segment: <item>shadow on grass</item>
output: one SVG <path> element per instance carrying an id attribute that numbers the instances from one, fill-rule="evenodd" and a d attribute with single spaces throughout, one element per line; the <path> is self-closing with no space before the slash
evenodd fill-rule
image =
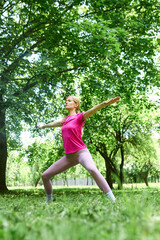
<path id="1" fill-rule="evenodd" d="M 101 194 L 100 190 L 98 189 L 80 188 L 75 188 L 61 187 L 63 188 L 53 189 L 53 194 L 58 195 L 64 195 L 62 194 L 68 195 L 72 194 L 73 195 L 82 194 L 86 193 L 89 194 Z M 18 189 L 12 189 L 4 193 L 1 193 L 1 195 L 14 195 L 16 196 L 20 195 L 31 196 L 44 196 L 45 192 L 44 189 L 34 188 L 20 188 Z"/>
<path id="2" fill-rule="evenodd" d="M 104 193 L 102 192 L 98 188 L 94 188 L 82 187 L 84 188 L 78 187 L 64 187 L 60 188 L 54 188 L 53 190 L 53 194 L 57 195 L 61 195 L 65 194 L 66 196 L 72 194 L 72 195 L 83 194 L 91 194 L 100 195 Z M 11 189 L 0 195 L 12 195 L 19 196 L 17 195 L 36 196 L 44 196 L 45 192 L 44 189 L 38 188 L 32 188 L 25 187 L 21 188 Z M 160 189 L 155 187 L 149 187 L 145 188 L 136 188 L 117 190 L 113 190 L 113 191 L 116 195 L 123 194 L 128 194 L 126 193 L 135 194 L 140 194 L 143 192 L 147 192 L 160 191 Z"/>

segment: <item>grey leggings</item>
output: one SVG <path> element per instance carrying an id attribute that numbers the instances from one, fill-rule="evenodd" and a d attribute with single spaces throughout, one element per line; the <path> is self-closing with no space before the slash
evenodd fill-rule
<path id="1" fill-rule="evenodd" d="M 52 184 L 50 180 L 52 177 L 80 163 L 85 169 L 87 169 L 92 176 L 99 187 L 104 193 L 107 193 L 111 191 L 111 190 L 108 184 L 105 179 L 99 171 L 96 166 L 88 149 L 87 148 L 83 149 L 82 149 L 74 153 L 68 154 L 67 154 L 50 166 L 42 175 L 42 179 L 44 184 L 44 187 L 47 195 L 52 193 Z"/>

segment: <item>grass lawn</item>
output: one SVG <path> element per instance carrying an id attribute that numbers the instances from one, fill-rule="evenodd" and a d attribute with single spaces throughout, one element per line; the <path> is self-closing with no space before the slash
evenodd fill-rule
<path id="1" fill-rule="evenodd" d="M 117 199 L 116 203 L 111 202 L 110 200 L 95 187 L 89 188 L 76 188 L 72 187 L 64 188 L 57 187 L 53 190 L 54 196 L 54 202 L 49 204 L 44 204 L 45 200 L 44 190 L 40 188 L 34 188 L 12 189 L 10 194 L 0 195 L 0 239 L 7 240 L 92 240 L 153 240 L 160 240 L 160 187 L 156 184 L 148 188 L 141 185 L 132 186 L 128 185 L 124 186 L 124 190 L 117 190 L 113 191 Z"/>

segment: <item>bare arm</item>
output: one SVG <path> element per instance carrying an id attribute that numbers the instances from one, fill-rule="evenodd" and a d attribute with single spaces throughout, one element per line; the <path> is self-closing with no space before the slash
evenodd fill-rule
<path id="1" fill-rule="evenodd" d="M 38 126 L 38 128 L 42 129 L 56 127 L 61 127 L 62 125 L 63 120 L 59 120 L 52 122 L 42 126 Z"/>
<path id="2" fill-rule="evenodd" d="M 97 105 L 96 105 L 92 108 L 87 111 L 83 114 L 83 120 L 84 120 L 88 118 L 93 114 L 104 107 L 108 105 L 110 105 L 119 101 L 120 99 L 120 97 L 116 97 L 116 98 L 106 101 L 103 102 Z"/>

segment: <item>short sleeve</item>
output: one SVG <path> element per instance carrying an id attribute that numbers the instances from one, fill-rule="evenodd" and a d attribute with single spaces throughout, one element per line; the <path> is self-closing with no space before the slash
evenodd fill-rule
<path id="1" fill-rule="evenodd" d="M 85 121 L 84 119 L 83 121 L 83 116 L 84 112 L 80 113 L 78 113 L 77 116 L 77 120 L 78 118 L 79 122 L 84 123 Z"/>

